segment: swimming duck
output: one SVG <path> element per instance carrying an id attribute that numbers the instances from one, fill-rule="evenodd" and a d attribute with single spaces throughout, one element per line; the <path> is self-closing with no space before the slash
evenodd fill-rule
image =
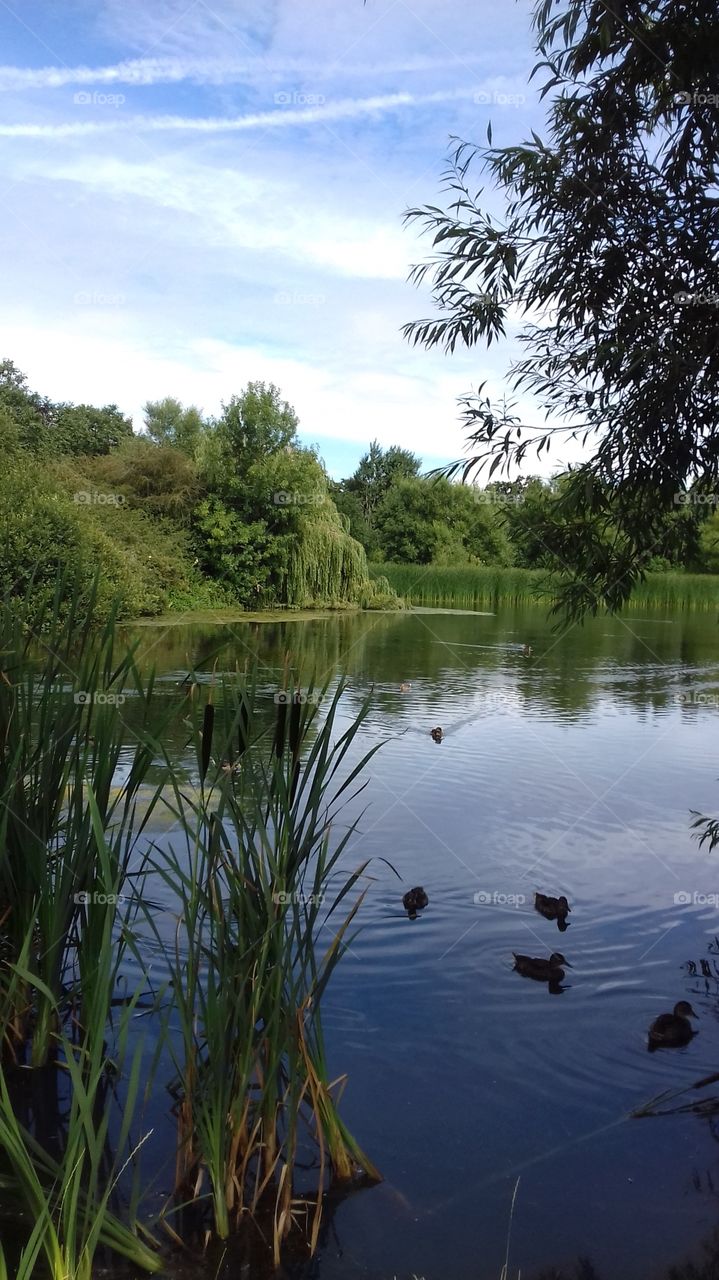
<path id="1" fill-rule="evenodd" d="M 423 887 L 419 886 L 411 889 L 404 894 L 402 901 L 410 919 L 415 919 L 418 911 L 423 909 L 427 906 L 429 901 L 428 896 Z"/>
<path id="2" fill-rule="evenodd" d="M 563 921 L 571 909 L 568 903 L 566 896 L 553 897 L 537 892 L 535 894 L 535 909 L 547 919 Z"/>
<path id="3" fill-rule="evenodd" d="M 437 727 L 431 729 L 430 732 L 432 739 L 436 742 L 441 743 L 443 739 L 443 731 L 441 727 L 437 726 Z"/>
<path id="4" fill-rule="evenodd" d="M 533 651 L 532 646 L 528 644 L 524 644 L 523 649 L 523 656 L 527 657 L 531 657 Z"/>
<path id="5" fill-rule="evenodd" d="M 399 686 L 399 692 L 406 692 L 410 691 L 412 687 L 411 682 L 402 682 Z"/>
<path id="6" fill-rule="evenodd" d="M 672 1013 L 665 1013 L 658 1016 L 649 1028 L 649 1046 L 650 1051 L 660 1047 L 677 1047 L 686 1045 L 696 1033 L 688 1020 L 698 1016 L 693 1010 L 691 1004 L 683 999 L 675 1005 Z"/>
<path id="7" fill-rule="evenodd" d="M 536 980 L 555 984 L 561 982 L 565 975 L 563 966 L 572 967 L 561 953 L 552 953 L 548 959 L 532 957 L 513 953 L 515 962 L 514 969 L 524 976 L 532 978 Z"/>

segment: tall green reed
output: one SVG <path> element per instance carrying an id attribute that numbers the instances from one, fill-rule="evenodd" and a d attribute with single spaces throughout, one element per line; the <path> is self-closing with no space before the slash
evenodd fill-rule
<path id="1" fill-rule="evenodd" d="M 502 566 L 451 566 L 384 564 L 372 564 L 369 569 L 373 578 L 386 577 L 394 590 L 410 604 L 431 607 L 475 608 L 538 602 L 550 604 L 553 596 L 552 578 L 546 571 Z M 719 607 L 719 575 L 691 574 L 679 572 L 648 573 L 645 580 L 637 585 L 630 599 L 630 607 L 692 609 L 710 609 Z"/>
<path id="2" fill-rule="evenodd" d="M 24 619 L 10 600 L 0 602 L 0 954 L 18 955 L 25 938 L 32 936 L 30 966 L 37 980 L 31 1000 L 26 984 L 13 984 L 13 1008 L 6 1011 L 3 1053 L 13 1056 L 29 1046 L 34 1067 L 47 1063 L 57 1022 L 55 1013 L 81 969 L 84 954 L 95 955 L 92 919 L 88 920 L 83 897 L 96 889 L 97 848 L 87 801 L 88 789 L 93 792 L 102 828 L 113 832 L 108 855 L 116 868 L 117 892 L 121 893 L 135 847 L 161 791 L 161 782 L 149 799 L 143 818 L 137 822 L 137 795 L 152 766 L 154 754 L 148 735 L 151 701 L 129 652 L 116 661 L 112 620 L 98 635 L 80 609 L 80 593 L 71 593 L 62 611 L 60 588 L 53 607 Z M 131 696 L 139 708 L 128 762 L 128 731 L 119 707 Z M 126 778 L 120 786 L 114 785 L 122 757 Z M 115 953 L 119 965 L 122 952 L 121 941 Z"/>
<path id="3" fill-rule="evenodd" d="M 3 1152 L 0 1187 L 28 1213 L 33 1226 L 21 1250 L 16 1280 L 33 1278 L 40 1258 L 52 1280 L 91 1280 L 98 1250 L 109 1250 L 148 1272 L 158 1272 L 163 1265 L 151 1236 L 141 1240 L 138 1219 L 130 1212 L 130 1221 L 121 1221 L 111 1207 L 122 1173 L 134 1154 L 129 1135 L 141 1088 L 142 1044 L 134 1034 L 134 1049 L 129 1048 L 129 1034 L 140 990 L 119 1008 L 112 1047 L 107 1044 L 108 1017 L 116 987 L 115 949 L 118 920 L 118 874 L 103 834 L 100 812 L 92 792 L 88 794 L 88 806 L 98 854 L 96 881 L 102 888 L 89 912 L 96 916 L 94 964 L 83 973 L 81 1021 L 71 1020 L 36 973 L 27 966 L 31 943 L 29 936 L 13 971 L 37 997 L 42 997 L 53 1014 L 53 1064 L 64 1085 L 67 1101 L 58 1156 L 48 1150 L 47 1135 L 34 1133 L 22 1124 L 17 1113 L 17 1074 L 0 1072 L 0 1148 Z M 110 1134 L 111 1102 L 115 1080 L 124 1079 L 119 1132 Z"/>
<path id="4" fill-rule="evenodd" d="M 178 1125 L 175 1200 L 189 1204 L 209 1231 L 223 1237 L 252 1215 L 270 1223 L 276 1261 L 293 1222 L 304 1222 L 313 1249 L 318 1239 L 324 1192 L 332 1180 L 380 1177 L 337 1112 L 339 1082 L 329 1076 L 320 1013 L 323 992 L 350 941 L 367 863 L 348 870 L 344 857 L 356 824 L 337 832 L 342 807 L 362 790 L 361 774 L 377 747 L 351 764 L 367 706 L 349 727 L 340 726 L 341 687 L 300 693 L 287 673 L 287 696 L 272 704 L 254 676 L 225 677 L 202 707 L 199 682 L 190 679 L 184 707 L 156 699 L 153 677 L 143 681 L 130 651 L 117 655 L 114 623 L 95 631 L 76 597 L 58 595 L 50 609 L 25 618 L 12 601 L 0 604 L 0 1150 L 0 1187 L 32 1223 L 22 1244 L 18 1277 L 27 1280 L 40 1270 L 54 1280 L 89 1280 L 98 1251 L 110 1250 L 149 1272 L 160 1266 L 155 1240 L 143 1236 L 138 1209 L 142 1192 L 131 1126 L 141 1098 L 140 1052 L 131 1023 L 147 972 L 139 914 L 165 948 L 171 979 L 164 992 L 169 1007 L 152 1063 L 175 1066 Z M 66 1091 L 66 1114 L 51 1142 L 17 1107 L 19 1077 L 49 1071 Z M 143 888 L 148 875 L 159 876 L 175 900 L 179 926 L 173 947 L 164 942 Z M 197 762 L 194 782 L 163 745 L 186 711 Z M 178 828 L 169 849 L 152 848 L 148 822 L 161 801 Z M 141 975 L 139 989 L 115 1011 L 117 981 L 130 950 Z M 310 1196 L 297 1179 L 298 1156 L 309 1141 L 315 1150 L 316 1180 Z M 109 1128 L 108 1098 L 116 1101 L 120 1127 Z M 129 1203 L 125 1197 L 129 1166 L 135 1169 Z"/>
<path id="5" fill-rule="evenodd" d="M 380 1175 L 341 1122 L 326 1063 L 320 1013 L 323 991 L 351 939 L 347 935 L 363 895 L 359 885 L 366 862 L 349 871 L 339 866 L 356 824 L 335 839 L 334 827 L 345 801 L 363 789 L 358 780 L 376 747 L 348 768 L 348 755 L 368 708 L 335 740 L 342 686 L 331 697 L 327 688 L 302 695 L 292 686 L 277 707 L 273 724 L 262 723 L 255 683 L 238 689 L 225 680 L 218 691 L 219 703 L 195 712 L 199 786 L 194 797 L 176 786 L 174 802 L 177 821 L 193 838 L 183 851 L 170 850 L 156 864 L 167 884 L 180 889 L 180 919 L 175 949 L 169 957 L 181 1041 L 176 1060 L 179 1080 L 177 1194 L 181 1202 L 207 1192 L 211 1200 L 215 1229 L 222 1238 L 247 1214 L 270 1214 L 276 1259 L 296 1212 L 307 1212 L 307 1198 L 296 1198 L 294 1170 L 302 1128 L 306 1127 L 319 1156 L 309 1241 L 316 1243 L 324 1191 L 330 1179 L 348 1179 L 357 1172 L 373 1180 Z M 319 935 L 328 928 L 326 947 Z M 318 724 L 318 702 L 325 708 Z"/>

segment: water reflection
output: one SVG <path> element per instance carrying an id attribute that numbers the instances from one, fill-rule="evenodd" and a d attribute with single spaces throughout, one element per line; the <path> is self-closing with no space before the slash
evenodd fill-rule
<path id="1" fill-rule="evenodd" d="M 692 1082 L 709 1079 L 719 1060 L 719 897 L 719 862 L 691 840 L 689 810 L 719 811 L 714 694 L 718 687 L 715 620 L 697 616 L 595 620 L 558 635 L 539 611 L 507 611 L 497 617 L 463 614 L 363 615 L 134 631 L 143 663 L 157 662 L 159 686 L 168 700 L 188 696 L 177 686 L 196 668 L 198 706 L 222 674 L 245 669 L 259 654 L 259 679 L 270 725 L 288 653 L 304 678 L 350 676 L 342 711 L 346 721 L 373 692 L 361 746 L 386 743 L 372 763 L 370 786 L 346 820 L 357 823 L 346 856 L 370 864 L 358 935 L 327 994 L 325 1023 L 333 1073 L 349 1075 L 342 1115 L 387 1176 L 384 1186 L 338 1201 L 326 1223 L 321 1252 L 310 1264 L 296 1259 L 297 1275 L 330 1280 L 420 1275 L 433 1280 L 498 1280 L 506 1246 L 508 1188 L 523 1171 L 508 1280 L 554 1275 L 570 1280 L 664 1280 L 667 1257 L 684 1257 L 713 1221 L 717 1205 L 691 1192 L 692 1170 L 705 1167 L 702 1188 L 716 1175 L 715 1110 L 700 1123 L 683 1109 L 711 1092 L 709 1086 L 684 1095 Z M 701 1014 L 701 1035 L 671 1053 L 646 1053 L 648 1025 L 684 997 Z M 569 983 L 554 980 L 524 981 L 513 970 L 512 953 L 546 961 L 571 923 Z M 165 748 L 193 777 L 183 713 L 167 730 Z M 410 928 L 399 900 L 413 885 L 431 900 Z M 664 1118 L 638 1124 L 630 1112 L 666 1091 Z M 206 1274 L 241 1275 L 247 1262 L 230 1252 Z M 536 894 L 572 907 L 553 916 L 535 909 Z M 130 697 L 122 710 L 131 734 L 134 708 Z M 441 751 L 430 732 L 442 727 Z"/>

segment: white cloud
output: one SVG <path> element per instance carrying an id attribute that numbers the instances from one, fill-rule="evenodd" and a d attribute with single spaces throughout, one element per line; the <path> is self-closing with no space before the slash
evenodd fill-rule
<path id="1" fill-rule="evenodd" d="M 435 459 L 460 456 L 464 441 L 456 400 L 480 380 L 500 396 L 507 349 L 443 355 L 409 347 L 399 333 L 403 321 L 434 311 L 427 286 L 418 292 L 406 284 L 408 265 L 432 251 L 400 222 L 406 204 L 436 202 L 448 134 L 483 137 L 488 116 L 516 142 L 527 130 L 513 109 L 494 110 L 495 93 L 522 91 L 527 19 L 519 7 L 458 0 L 358 0 L 350 5 L 312 0 L 311 11 L 292 0 L 126 0 L 72 0 L 87 20 L 70 25 L 57 67 L 0 67 L 0 88 L 5 90 L 0 156 L 5 168 L 4 314 L 14 321 L 0 326 L 0 353 L 13 357 L 37 389 L 59 400 L 116 401 L 139 422 L 142 402 L 170 394 L 216 413 L 222 400 L 254 377 L 274 380 L 297 408 L 308 437 L 403 445 Z M 115 110 L 102 94 L 125 98 Z M 29 63 L 39 57 L 28 35 Z M 86 97 L 71 106 L 76 89 Z"/>
<path id="2" fill-rule="evenodd" d="M 29 376 L 30 384 L 54 399 L 103 403 L 114 402 L 133 417 L 136 430 L 141 428 L 144 401 L 172 395 L 209 413 L 219 413 L 221 402 L 253 379 L 274 381 L 297 410 L 302 430 L 308 440 L 323 436 L 366 445 L 370 438 L 378 438 L 384 445 L 399 444 L 430 456 L 449 456 L 462 450 L 463 441 L 454 399 L 463 388 L 461 375 L 451 372 L 431 381 L 413 376 L 411 369 L 377 377 L 350 373 L 319 360 L 314 363 L 226 342 L 202 338 L 189 341 L 182 355 L 173 359 L 124 332 L 124 320 L 108 318 L 104 333 L 99 333 L 94 315 L 58 327 L 20 324 L 0 325 L 0 349 L 11 352 L 15 361 Z"/>
<path id="3" fill-rule="evenodd" d="M 392 94 L 295 106 L 293 102 L 303 103 L 303 99 L 323 98 L 320 94 L 282 93 L 274 110 L 229 117 L 139 115 L 128 117 L 120 115 L 113 119 L 85 121 L 69 121 L 51 124 L 30 122 L 0 125 L 0 135 L 9 138 L 39 138 L 56 139 L 120 132 L 138 133 L 177 132 L 222 133 L 261 129 L 282 129 L 326 122 L 335 122 L 388 113 L 402 108 L 473 99 L 481 90 L 475 87 L 420 94 L 401 92 Z M 105 100 L 111 95 L 95 95 L 83 91 L 75 97 L 82 99 L 77 105 L 122 106 Z"/>
<path id="4" fill-rule="evenodd" d="M 25 179 L 35 172 L 60 184 L 73 184 L 98 201 L 115 202 L 115 207 L 126 207 L 129 202 L 140 202 L 191 220 L 192 228 L 185 233 L 175 220 L 165 223 L 165 239 L 194 237 L 195 252 L 212 248 L 243 249 L 272 258 L 263 275 L 272 292 L 327 293 L 332 283 L 318 277 L 314 286 L 305 273 L 315 268 L 342 277 L 381 280 L 405 280 L 414 242 L 412 236 L 402 229 L 399 220 L 385 223 L 366 211 L 344 212 L 342 192 L 319 195 L 315 184 L 300 173 L 271 177 L 261 171 L 240 170 L 199 163 L 189 157 L 169 157 L 140 163 L 115 157 L 80 157 L 42 161 L 38 167 L 24 166 Z M 95 239 L 111 238 L 112 206 L 102 218 L 101 205 L 94 203 Z M 302 278 L 287 278 L 288 262 L 304 272 Z M 183 245 L 174 244 L 179 257 Z M 76 220 L 82 215 L 79 209 L 73 215 Z"/>
<path id="5" fill-rule="evenodd" d="M 325 63 L 294 58 L 270 56 L 240 59 L 163 57 L 126 60 L 116 64 L 92 66 L 56 66 L 34 67 L 0 66 L 0 91 L 38 90 L 60 88 L 70 85 L 123 85 L 138 87 L 189 82 L 201 85 L 248 84 L 282 76 L 300 77 L 305 79 L 365 78 L 369 80 L 391 75 L 418 74 L 469 67 L 488 62 L 487 55 L 430 57 L 421 55 L 403 57 L 382 61 Z"/>
<path id="6" fill-rule="evenodd" d="M 211 0 L 210 5 L 201 0 L 151 0 L 104 0 L 92 15 L 101 33 L 139 51 L 141 56 L 161 50 L 193 56 L 200 47 L 209 55 L 226 56 L 229 50 L 239 55 L 261 50 L 271 41 L 281 0 L 243 0 L 240 6 L 236 0 Z"/>

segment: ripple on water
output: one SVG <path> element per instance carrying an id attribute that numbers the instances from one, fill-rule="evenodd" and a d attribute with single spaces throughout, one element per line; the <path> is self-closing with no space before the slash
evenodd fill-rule
<path id="1" fill-rule="evenodd" d="M 397 1253 L 403 1218 L 373 1213 L 372 1195 L 349 1202 L 342 1266 L 351 1254 L 366 1273 L 441 1275 L 448 1256 L 458 1280 L 478 1280 L 476 1238 L 491 1259 L 481 1277 L 497 1277 L 505 1253 L 508 1205 L 517 1170 L 524 1171 L 513 1236 L 525 1275 L 591 1251 L 599 1274 L 621 1280 L 653 1278 L 713 1223 L 713 1209 L 686 1197 L 692 1167 L 713 1168 L 715 1144 L 696 1118 L 622 1123 L 627 1114 L 664 1089 L 684 1087 L 715 1070 L 719 1046 L 716 1012 L 719 978 L 702 978 L 700 964 L 719 933 L 719 911 L 706 901 L 674 902 L 677 892 L 719 892 L 718 863 L 691 838 L 689 809 L 719 809 L 712 706 L 678 702 L 685 688 L 719 689 L 713 634 L 695 620 L 651 620 L 607 636 L 605 619 L 557 638 L 539 612 L 493 617 L 451 616 L 357 621 L 357 644 L 343 647 L 351 682 L 336 725 L 340 734 L 374 683 L 369 713 L 347 767 L 379 740 L 388 740 L 369 766 L 369 785 L 339 822 L 359 821 L 343 859 L 348 870 L 370 858 L 360 930 L 329 984 L 323 1014 L 333 1074 L 349 1073 L 342 1114 L 411 1208 L 409 1244 Z M 679 1051 L 646 1052 L 651 1020 L 684 997 L 700 1015 L 699 1036 Z M 513 951 L 544 956 L 560 950 L 572 964 L 560 995 L 513 972 Z M 566 893 L 573 907 L 565 933 L 533 910 L 533 892 Z M 413 922 L 402 912 L 402 893 L 423 884 L 430 906 Z M 261 657 L 277 667 L 287 635 L 281 629 Z M 530 663 L 517 647 L 527 638 L 535 650 Z M 561 1240 L 560 1257 L 536 1245 Z M 445 730 L 441 745 L 428 736 L 434 724 Z M 321 1276 L 332 1263 L 329 1248 L 320 1261 Z M 627 1169 L 652 1172 L 628 1183 Z M 169 912 L 161 927 L 170 936 L 175 925 Z"/>

